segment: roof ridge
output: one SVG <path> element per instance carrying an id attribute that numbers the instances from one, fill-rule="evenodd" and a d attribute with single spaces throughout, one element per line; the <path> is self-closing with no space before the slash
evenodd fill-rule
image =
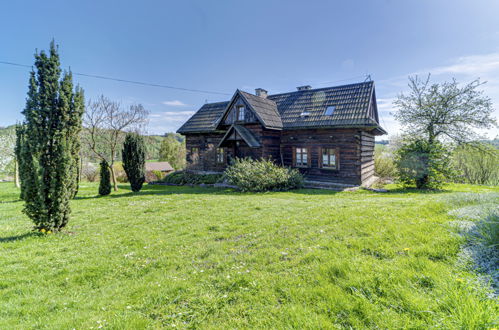
<path id="1" fill-rule="evenodd" d="M 278 96 L 281 95 L 286 94 L 303 93 L 317 91 L 329 89 L 345 87 L 357 85 L 369 84 L 370 83 L 374 84 L 374 81 L 370 80 L 372 81 L 368 81 L 356 83 L 341 85 L 325 87 L 318 88 L 305 90 L 286 92 L 274 94 L 269 94 L 268 97 Z"/>
<path id="2" fill-rule="evenodd" d="M 285 92 L 273 94 L 269 94 L 267 98 L 262 98 L 249 92 L 239 89 L 235 90 L 254 97 L 259 97 L 260 99 L 275 102 L 274 100 L 269 99 L 269 97 L 278 96 L 286 94 L 304 93 L 307 92 L 319 91 L 328 89 L 346 87 L 350 86 L 367 84 L 371 83 L 374 84 L 374 81 L 370 80 L 372 81 L 368 81 L 348 84 L 317 88 L 299 91 L 295 91 Z M 225 101 L 212 102 L 203 104 L 204 107 L 204 105 L 208 105 L 224 103 L 230 102 L 232 100 L 227 100 Z"/>
<path id="3" fill-rule="evenodd" d="M 217 104 L 230 102 L 228 101 L 220 101 L 216 102 L 204 103 L 203 106 L 206 105 Z"/>
<path id="4" fill-rule="evenodd" d="M 262 96 L 255 95 L 251 93 L 244 91 L 241 90 L 239 91 L 250 96 L 254 99 L 260 100 L 264 102 L 276 103 L 275 101 L 270 99 L 261 97 Z"/>

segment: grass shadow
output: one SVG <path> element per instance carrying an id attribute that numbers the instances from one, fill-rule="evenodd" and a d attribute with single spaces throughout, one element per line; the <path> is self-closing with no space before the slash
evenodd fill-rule
<path id="1" fill-rule="evenodd" d="M 0 204 L 15 203 L 23 201 L 20 199 L 18 199 L 16 200 L 0 201 Z"/>
<path id="2" fill-rule="evenodd" d="M 155 195 L 165 195 L 186 194 L 199 195 L 203 194 L 222 195 L 256 195 L 272 193 L 279 193 L 278 191 L 274 192 L 244 192 L 238 191 L 232 188 L 214 187 L 184 186 L 156 185 L 144 185 L 140 192 L 132 192 L 129 185 L 118 185 L 118 192 L 113 192 L 109 195 L 105 196 L 96 195 L 90 196 L 75 196 L 76 200 L 107 198 L 122 198 L 138 196 Z M 289 193 L 307 195 L 333 195 L 342 191 L 318 189 L 299 189 L 295 190 L 283 191 L 283 193 Z"/>
<path id="3" fill-rule="evenodd" d="M 311 189 L 308 188 L 304 189 L 300 189 L 287 191 L 287 192 L 295 194 L 306 195 L 334 195 L 343 191 L 338 190 L 322 189 Z"/>
<path id="4" fill-rule="evenodd" d="M 75 199 L 79 200 L 101 198 L 118 198 L 151 195 L 161 195 L 184 194 L 205 194 L 207 193 L 217 195 L 242 194 L 236 190 L 228 188 L 208 187 L 175 186 L 161 185 L 144 185 L 140 192 L 132 192 L 129 185 L 118 185 L 118 192 L 113 192 L 109 195 L 105 196 L 96 195 L 92 196 L 76 196 Z"/>
<path id="5" fill-rule="evenodd" d="M 22 240 L 29 237 L 35 236 L 39 235 L 35 232 L 30 232 L 20 235 L 11 236 L 7 237 L 0 237 L 0 243 L 5 243 Z"/>
<path id="6" fill-rule="evenodd" d="M 453 192 L 452 190 L 444 189 L 420 189 L 413 187 L 407 187 L 405 188 L 402 187 L 398 188 L 386 189 L 389 191 L 380 193 L 381 194 L 404 194 L 409 193 L 428 194 L 436 194 L 449 193 Z"/>
<path id="7" fill-rule="evenodd" d="M 171 195 L 180 194 L 199 195 L 203 194 L 222 195 L 246 195 L 265 194 L 268 192 L 241 192 L 231 188 L 213 187 L 187 186 L 155 185 L 147 185 L 143 186 L 140 192 L 132 192 L 129 185 L 118 185 L 118 192 L 113 192 L 109 195 L 105 196 L 96 195 L 88 196 L 75 196 L 76 200 L 107 198 L 122 198 L 138 196 L 155 195 Z M 389 188 L 387 192 L 374 192 L 375 193 L 381 195 L 403 194 L 407 194 L 411 193 L 428 195 L 450 193 L 453 191 L 445 189 L 437 190 L 431 190 L 419 189 L 411 187 L 397 187 L 395 188 Z M 332 196 L 341 192 L 340 190 L 314 189 L 305 188 L 305 189 L 290 190 L 285 192 L 300 195 L 330 195 Z M 373 192 L 368 190 L 361 189 L 358 191 L 367 192 Z"/>

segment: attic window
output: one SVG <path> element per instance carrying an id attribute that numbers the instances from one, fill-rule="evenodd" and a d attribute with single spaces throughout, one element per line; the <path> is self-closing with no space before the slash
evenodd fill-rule
<path id="1" fill-rule="evenodd" d="M 335 110 L 335 106 L 328 106 L 325 111 L 324 114 L 324 115 L 328 116 L 332 116 Z"/>
<path id="2" fill-rule="evenodd" d="M 244 121 L 245 119 L 245 107 L 243 106 L 238 106 L 237 109 L 237 120 L 240 121 Z"/>

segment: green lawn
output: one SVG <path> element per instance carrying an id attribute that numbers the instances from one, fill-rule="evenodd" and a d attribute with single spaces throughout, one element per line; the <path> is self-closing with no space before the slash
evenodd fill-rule
<path id="1" fill-rule="evenodd" d="M 485 292 L 472 284 L 474 275 L 455 266 L 461 240 L 447 223 L 452 221 L 442 197 L 459 191 L 492 192 L 498 189 L 460 185 L 448 186 L 444 193 L 424 193 L 393 188 L 388 194 L 363 191 L 338 193 L 314 190 L 252 194 L 209 188 L 147 186 L 138 194 L 131 193 L 126 185 L 109 197 L 96 197 L 97 185 L 84 183 L 76 200 L 72 202 L 73 215 L 66 233 L 47 235 L 32 233 L 30 220 L 21 213 L 22 203 L 11 183 L 0 183 L 0 329 L 29 328 L 64 329 L 97 328 L 130 329 L 170 327 L 235 328 L 259 327 L 272 328 L 440 328 L 487 329 L 497 327 L 498 303 L 485 297 Z"/>

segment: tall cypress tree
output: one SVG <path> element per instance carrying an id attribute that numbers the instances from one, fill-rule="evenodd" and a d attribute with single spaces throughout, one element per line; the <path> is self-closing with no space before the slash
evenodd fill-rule
<path id="1" fill-rule="evenodd" d="M 49 55 L 43 51 L 35 55 L 35 65 L 36 71 L 31 72 L 26 106 L 22 113 L 25 117 L 24 122 L 16 129 L 18 134 L 16 152 L 19 162 L 21 185 L 21 196 L 25 203 L 24 212 L 33 220 L 36 229 L 59 230 L 68 223 L 70 212 L 69 201 L 75 194 L 77 185 L 76 181 L 74 166 L 78 161 L 74 156 L 75 150 L 79 150 L 79 133 L 83 111 L 83 95 L 79 87 L 73 92 L 72 77 L 70 73 L 64 73 L 63 78 L 59 81 L 61 73 L 59 57 L 53 40 L 50 45 Z"/>
<path id="2" fill-rule="evenodd" d="M 137 134 L 131 133 L 127 133 L 124 143 L 122 153 L 123 167 L 126 173 L 131 186 L 132 191 L 136 192 L 140 191 L 145 180 L 145 157 L 146 151 L 143 137 Z"/>
<path id="3" fill-rule="evenodd" d="M 71 156 L 70 172 L 71 180 L 69 187 L 72 197 L 76 196 L 78 190 L 80 163 L 80 150 L 81 146 L 79 137 L 82 127 L 82 118 L 84 111 L 84 101 L 83 90 L 77 86 L 73 93 L 72 73 L 65 73 L 60 85 L 60 93 L 59 104 L 60 108 L 64 110 L 65 119 L 68 123 L 68 129 L 67 133 Z"/>

